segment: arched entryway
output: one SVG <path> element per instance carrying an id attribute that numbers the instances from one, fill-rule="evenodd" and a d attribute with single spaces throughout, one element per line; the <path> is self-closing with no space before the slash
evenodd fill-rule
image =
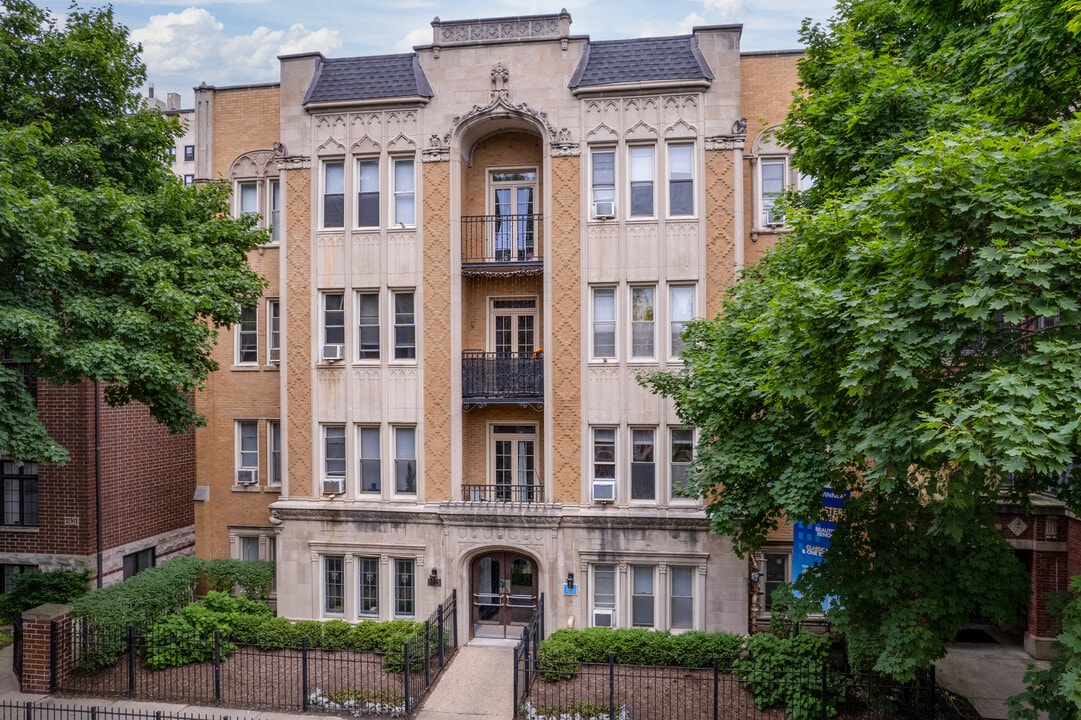
<path id="1" fill-rule="evenodd" d="M 471 622 L 474 635 L 501 635 L 505 637 L 519 634 L 517 629 L 527 624 L 538 601 L 538 575 L 536 562 L 527 555 L 507 550 L 498 550 L 479 555 L 472 560 L 470 567 Z"/>

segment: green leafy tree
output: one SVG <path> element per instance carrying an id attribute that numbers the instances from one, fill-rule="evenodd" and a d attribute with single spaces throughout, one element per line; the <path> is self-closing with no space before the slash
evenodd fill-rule
<path id="1" fill-rule="evenodd" d="M 264 240 L 251 219 L 230 219 L 227 187 L 219 184 L 185 187 L 172 175 L 164 160 L 181 128 L 177 121 L 141 107 L 137 91 L 146 75 L 136 47 L 128 42 L 126 29 L 115 22 L 111 8 L 83 11 L 73 6 L 63 21 L 25 0 L 6 0 L 0 14 L 0 231 L 0 355 L 6 362 L 0 366 L 0 454 L 25 461 L 65 461 L 68 453 L 46 434 L 19 366 L 32 369 L 33 375 L 63 386 L 85 378 L 104 381 L 109 403 L 142 402 L 167 427 L 179 432 L 200 421 L 189 398 L 216 366 L 210 356 L 218 327 L 238 321 L 240 303 L 258 298 L 264 283 L 246 264 L 245 253 Z"/>
<path id="2" fill-rule="evenodd" d="M 874 668 L 903 680 L 945 653 L 944 644 L 976 612 L 1009 623 L 1028 594 L 1022 568 L 995 527 L 994 505 L 1001 497 L 1025 505 L 1033 492 L 1050 492 L 1081 508 L 1081 484 L 1062 480 L 1070 462 L 1081 455 L 1078 431 L 1081 382 L 1081 125 L 1076 118 L 1081 89 L 1081 40 L 1069 24 L 1078 17 L 1056 0 L 846 0 L 827 27 L 804 25 L 807 58 L 800 65 L 801 86 L 780 136 L 793 151 L 797 167 L 817 180 L 813 189 L 788 201 L 792 233 L 730 290 L 718 319 L 691 323 L 685 335 L 684 369 L 642 378 L 649 387 L 674 399 L 682 420 L 701 429 L 690 482 L 706 503 L 714 532 L 732 537 L 737 552 L 755 551 L 779 523 L 820 519 L 822 487 L 852 493 L 823 562 L 799 579 L 799 590 L 815 599 L 836 598 L 831 617 L 842 628 L 883 641 Z"/>

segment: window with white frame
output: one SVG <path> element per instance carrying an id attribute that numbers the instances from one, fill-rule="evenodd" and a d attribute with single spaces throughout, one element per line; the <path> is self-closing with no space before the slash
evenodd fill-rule
<path id="1" fill-rule="evenodd" d="M 378 360 L 380 356 L 380 309 L 379 292 L 364 291 L 357 294 L 358 350 L 358 359 L 363 360 Z"/>
<path id="2" fill-rule="evenodd" d="M 414 162 L 413 158 L 396 158 L 392 160 L 393 174 L 394 217 L 393 221 L 395 225 L 410 227 L 416 225 L 415 210 L 415 185 Z"/>
<path id="3" fill-rule="evenodd" d="M 340 360 L 343 356 L 342 352 L 345 340 L 344 294 L 339 292 L 328 292 L 323 294 L 322 321 L 323 348 L 322 353 L 322 360 Z"/>
<path id="4" fill-rule="evenodd" d="M 414 618 L 416 613 L 415 580 L 415 559 L 394 559 L 394 618 Z"/>
<path id="5" fill-rule="evenodd" d="M 635 627 L 653 627 L 655 623 L 655 602 L 654 581 L 655 567 L 647 565 L 633 565 L 631 569 L 631 582 L 632 586 L 631 603 L 631 625 Z"/>
<path id="6" fill-rule="evenodd" d="M 380 183 L 379 158 L 364 158 L 357 161 L 357 214 L 356 227 L 380 227 Z"/>
<path id="7" fill-rule="evenodd" d="M 592 358 L 616 358 L 616 303 L 615 299 L 616 289 L 612 287 L 594 287 L 592 291 Z"/>
<path id="8" fill-rule="evenodd" d="M 280 364 L 281 348 L 280 321 L 280 301 L 276 298 L 269 298 L 267 302 L 267 362 L 270 364 Z"/>
<path id="9" fill-rule="evenodd" d="M 694 316 L 694 287 L 687 285 L 672 285 L 670 288 L 669 318 L 670 326 L 670 357 L 677 358 L 682 354 L 684 347 L 682 332 L 687 322 Z"/>
<path id="10" fill-rule="evenodd" d="M 675 499 L 688 498 L 693 491 L 687 486 L 687 474 L 690 463 L 693 458 L 694 442 L 694 429 L 685 427 L 673 427 L 669 429 L 670 435 L 670 473 L 671 497 Z"/>
<path id="11" fill-rule="evenodd" d="M 267 420 L 267 444 L 268 464 L 267 471 L 268 475 L 267 480 L 267 484 L 276 486 L 281 484 L 282 475 L 281 460 L 282 451 L 281 424 L 279 420 Z"/>
<path id="12" fill-rule="evenodd" d="M 410 291 L 393 291 L 394 359 L 416 359 L 416 320 L 414 302 L 414 293 Z"/>
<path id="13" fill-rule="evenodd" d="M 608 564 L 598 564 L 592 566 L 593 583 L 593 613 L 591 627 L 615 627 L 618 620 L 616 616 L 616 566 Z"/>
<path id="14" fill-rule="evenodd" d="M 652 217 L 654 213 L 654 146 L 632 146 L 629 150 L 630 217 Z"/>
<path id="15" fill-rule="evenodd" d="M 358 431 L 359 465 L 358 469 L 359 489 L 361 493 L 380 493 L 381 487 L 380 430 L 378 426 L 359 426 Z"/>
<path id="16" fill-rule="evenodd" d="M 344 161 L 326 161 L 323 166 L 322 221 L 322 227 L 329 229 L 344 228 Z"/>
<path id="17" fill-rule="evenodd" d="M 344 615 L 344 556 L 323 556 L 323 613 L 329 615 Z"/>
<path id="18" fill-rule="evenodd" d="M 671 629 L 694 629 L 694 568 L 685 566 L 669 566 L 668 575 L 670 579 L 670 595 L 669 604 Z"/>
<path id="19" fill-rule="evenodd" d="M 240 321 L 235 327 L 235 364 L 240 365 L 249 365 L 258 363 L 258 317 L 256 305 L 243 305 L 241 309 L 241 316 Z"/>
<path id="20" fill-rule="evenodd" d="M 241 181 L 236 184 L 236 191 L 237 195 L 236 204 L 236 213 L 238 217 L 244 213 L 259 213 L 258 192 L 258 183 L 255 181 Z"/>
<path id="21" fill-rule="evenodd" d="M 280 216 L 280 182 L 276 179 L 271 179 L 268 184 L 268 203 L 270 210 L 270 215 L 269 219 L 271 234 L 270 240 L 272 244 L 279 244 L 281 239 Z"/>
<path id="22" fill-rule="evenodd" d="M 394 428 L 395 448 L 395 489 L 397 493 L 406 494 L 415 494 L 417 490 L 416 430 L 413 426 L 400 426 Z"/>
<path id="23" fill-rule="evenodd" d="M 324 425 L 323 430 L 323 455 L 324 459 L 323 474 L 324 478 L 332 479 L 337 478 L 344 478 L 346 473 L 346 450 L 345 427 L 341 425 Z"/>
<path id="24" fill-rule="evenodd" d="M 592 500 L 600 502 L 614 502 L 617 496 L 616 489 L 616 429 L 612 427 L 593 427 L 592 432 L 592 483 L 591 494 Z"/>
<path id="25" fill-rule="evenodd" d="M 763 601 L 761 607 L 764 611 L 770 611 L 773 603 L 773 592 L 789 582 L 790 553 L 786 552 L 767 552 L 763 554 L 759 566 L 761 590 L 763 594 Z"/>
<path id="26" fill-rule="evenodd" d="M 693 146 L 688 144 L 673 144 L 668 147 L 668 184 L 669 188 L 668 207 L 668 216 L 692 216 L 694 212 L 694 159 Z"/>
<path id="27" fill-rule="evenodd" d="M 186 186 L 190 186 L 194 185 L 194 174 L 185 174 L 183 177 L 183 184 Z"/>
<path id="28" fill-rule="evenodd" d="M 610 218 L 615 216 L 615 150 L 610 148 L 591 150 L 591 218 Z"/>
<path id="29" fill-rule="evenodd" d="M 761 214 L 760 222 L 762 227 L 771 227 L 785 224 L 783 214 L 775 210 L 774 206 L 786 188 L 787 162 L 785 158 L 764 158 L 759 161 Z"/>
<path id="30" fill-rule="evenodd" d="M 10 460 L 1 460 L 0 465 L 0 478 L 3 484 L 3 511 L 0 517 L 0 524 L 7 526 L 33 527 L 39 525 L 39 503 L 38 464 L 33 462 L 17 463 Z"/>
<path id="31" fill-rule="evenodd" d="M 376 557 L 360 557 L 355 559 L 357 571 L 358 591 L 358 603 L 357 612 L 360 617 L 379 618 L 379 585 L 380 559 Z"/>
<path id="32" fill-rule="evenodd" d="M 256 561 L 260 559 L 260 540 L 258 536 L 240 536 L 238 539 L 240 558 L 239 559 L 245 561 Z"/>
<path id="33" fill-rule="evenodd" d="M 195 159 L 195 149 L 194 145 L 184 145 L 183 150 L 183 156 L 185 162 L 193 162 Z"/>
<path id="34" fill-rule="evenodd" d="M 236 471 L 235 480 L 237 484 L 248 485 L 255 485 L 258 480 L 259 454 L 258 422 L 254 420 L 242 420 L 235 423 L 236 431 Z"/>
<path id="35" fill-rule="evenodd" d="M 655 358 L 655 289 L 652 285 L 630 288 L 631 309 L 631 358 Z"/>
<path id="36" fill-rule="evenodd" d="M 274 531 L 270 529 L 245 527 L 230 530 L 231 542 L 231 554 L 233 558 L 247 561 L 258 560 L 272 562 L 276 560 L 276 548 Z"/>
<path id="37" fill-rule="evenodd" d="M 631 500 L 656 500 L 656 492 L 655 430 L 651 428 L 631 428 Z"/>

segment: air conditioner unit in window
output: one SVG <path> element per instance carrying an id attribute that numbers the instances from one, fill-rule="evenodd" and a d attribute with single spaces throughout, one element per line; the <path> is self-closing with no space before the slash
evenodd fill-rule
<path id="1" fill-rule="evenodd" d="M 592 501 L 600 503 L 614 503 L 616 494 L 615 481 L 611 480 L 594 480 L 592 483 Z"/>
<path id="2" fill-rule="evenodd" d="M 343 358 L 344 345 L 340 344 L 328 344 L 323 346 L 322 351 L 322 360 L 329 362 L 334 362 L 341 361 Z"/>
<path id="3" fill-rule="evenodd" d="M 324 494 L 343 494 L 345 491 L 345 478 L 330 478 L 322 480 L 322 490 Z"/>
<path id="4" fill-rule="evenodd" d="M 615 209 L 613 201 L 598 201 L 593 203 L 593 217 L 599 219 L 610 219 L 615 217 Z"/>
<path id="5" fill-rule="evenodd" d="M 614 627 L 614 608 L 594 608 L 592 626 L 610 628 Z"/>
<path id="6" fill-rule="evenodd" d="M 270 348 L 268 351 L 268 363 L 280 363 L 280 348 Z"/>
<path id="7" fill-rule="evenodd" d="M 254 485 L 258 483 L 258 469 L 252 468 L 241 468 L 236 471 L 236 485 Z"/>
<path id="8" fill-rule="evenodd" d="M 772 209 L 763 211 L 763 225 L 766 227 L 782 227 L 785 223 L 785 218 L 782 213 L 774 212 Z"/>

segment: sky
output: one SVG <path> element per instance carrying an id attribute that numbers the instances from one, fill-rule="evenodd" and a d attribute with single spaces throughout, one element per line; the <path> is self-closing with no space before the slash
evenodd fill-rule
<path id="1" fill-rule="evenodd" d="M 741 24 L 743 28 L 741 47 L 744 51 L 800 48 L 799 29 L 805 16 L 824 23 L 832 15 L 834 0 L 561 0 L 546 5 L 528 0 L 360 0 L 204 0 L 195 3 L 164 0 L 113 0 L 109 3 L 83 1 L 78 4 L 84 9 L 112 4 L 117 21 L 129 29 L 131 40 L 142 45 L 149 83 L 161 99 L 169 92 L 181 92 L 183 108 L 193 107 L 193 88 L 204 82 L 218 87 L 278 81 L 278 55 L 318 51 L 331 58 L 410 52 L 414 46 L 433 42 L 432 19 L 454 20 L 558 13 L 564 6 L 572 17 L 571 33 L 601 40 L 685 34 L 700 25 Z M 67 8 L 67 0 L 40 0 L 42 4 L 62 15 Z"/>

